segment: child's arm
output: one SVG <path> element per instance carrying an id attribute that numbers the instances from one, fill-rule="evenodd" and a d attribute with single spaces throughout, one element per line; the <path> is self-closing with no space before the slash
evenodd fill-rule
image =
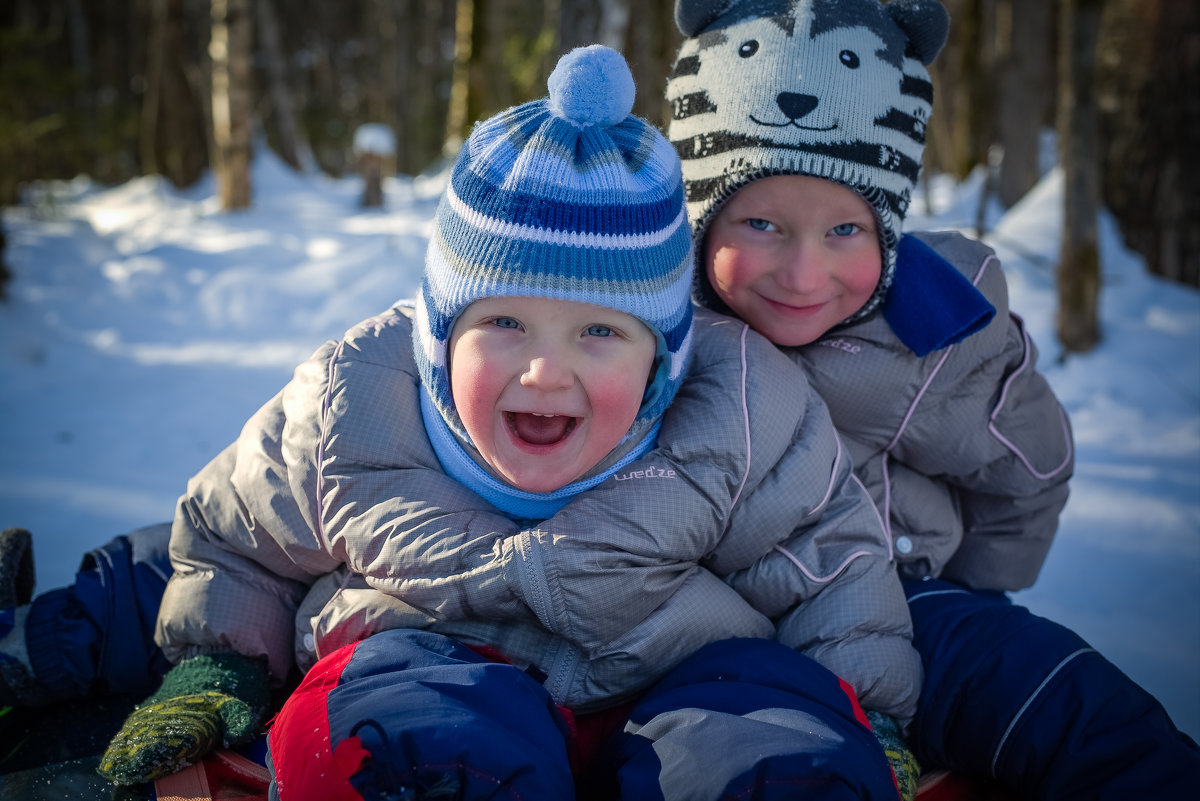
<path id="1" fill-rule="evenodd" d="M 824 404 L 799 372 L 791 376 L 772 361 L 779 352 L 763 341 L 766 351 L 748 353 L 751 369 L 747 397 L 758 401 L 749 405 L 752 445 L 759 446 L 756 461 L 765 474 L 751 469 L 742 498 L 734 509 L 725 538 L 704 561 L 757 609 L 775 621 L 780 641 L 816 659 L 851 685 L 866 708 L 886 713 L 906 725 L 915 711 L 923 674 L 919 655 L 912 646 L 912 627 L 904 595 L 893 563 L 881 519 L 866 491 L 852 473 L 852 462 L 843 447 Z"/>
<path id="2" fill-rule="evenodd" d="M 1033 585 L 1057 530 L 1060 513 L 1066 504 L 1074 463 L 1073 439 L 1068 418 L 1043 376 L 1036 369 L 1037 350 L 1015 315 L 1009 325 L 1010 367 L 1000 385 L 1000 394 L 989 415 L 987 430 L 989 438 L 983 452 L 992 458 L 973 472 L 949 479 L 958 489 L 958 500 L 963 522 L 963 540 L 943 571 L 943 577 L 975 588 L 1012 591 Z"/>
<path id="3" fill-rule="evenodd" d="M 1037 369 L 1037 351 L 1020 318 L 1009 312 L 1006 280 L 998 260 L 988 248 L 955 234 L 928 235 L 928 242 L 959 267 L 996 308 L 996 315 L 986 328 L 954 346 L 919 360 L 922 380 L 901 425 L 894 434 L 889 456 L 915 472 L 952 487 L 962 527 L 962 542 L 940 575 L 978 589 L 1015 590 L 1030 586 L 1036 578 L 1057 528 L 1073 469 L 1073 442 L 1068 418 L 1043 375 Z M 901 508 L 914 499 L 897 498 L 893 501 Z"/>
<path id="4" fill-rule="evenodd" d="M 247 422 L 240 437 L 189 481 L 187 491 L 180 501 L 172 528 L 170 551 L 173 570 L 160 606 L 155 637 L 170 661 L 176 663 L 195 654 L 235 651 L 251 658 L 265 660 L 276 681 L 288 677 L 293 661 L 292 629 L 296 609 L 309 584 L 338 565 L 314 540 L 290 493 L 287 474 L 279 446 L 282 420 L 281 396 L 274 397 Z"/>

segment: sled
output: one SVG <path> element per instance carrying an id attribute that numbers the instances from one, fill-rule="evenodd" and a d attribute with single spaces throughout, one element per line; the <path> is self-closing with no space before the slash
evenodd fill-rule
<path id="1" fill-rule="evenodd" d="M 155 782 L 155 791 L 157 801 L 266 801 L 270 776 L 265 766 L 236 752 L 224 750 L 218 752 L 201 762 Z"/>
<path id="2" fill-rule="evenodd" d="M 240 754 L 230 751 L 220 751 L 199 764 L 193 765 L 171 776 L 157 781 L 155 787 L 157 801 L 266 801 L 270 775 L 264 766 Z M 993 786 L 945 771 L 934 771 L 921 777 L 918 788 L 917 801 L 1008 801 L 1011 797 Z"/>
<path id="3" fill-rule="evenodd" d="M 109 740 L 140 698 L 112 696 L 38 709 L 19 709 L 0 717 L 0 801 L 61 801 L 65 799 L 114 799 L 112 786 L 95 772 L 99 759 Z M 121 799 L 144 801 L 266 801 L 269 776 L 263 762 L 265 756 L 260 746 L 241 752 L 221 751 L 145 789 L 124 794 Z M 1012 797 L 988 782 L 936 770 L 920 777 L 917 801 L 1013 801 Z"/>

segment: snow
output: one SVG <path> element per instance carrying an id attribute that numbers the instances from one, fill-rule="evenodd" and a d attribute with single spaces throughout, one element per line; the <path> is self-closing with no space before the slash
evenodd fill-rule
<path id="1" fill-rule="evenodd" d="M 0 524 L 33 530 L 40 590 L 69 583 L 84 551 L 124 531 L 169 519 L 189 477 L 237 435 L 242 423 L 287 381 L 293 368 L 325 340 L 416 291 L 430 223 L 445 173 L 386 179 L 384 209 L 360 209 L 358 180 L 295 174 L 266 152 L 255 159 L 253 210 L 221 213 L 209 178 L 181 192 L 152 177 L 105 189 L 85 178 L 31 187 L 25 205 L 3 210 L 8 243 L 4 259 L 14 274 L 0 318 Z M 1054 270 L 1061 228 L 1061 174 L 1051 168 L 1037 187 L 1011 211 L 988 206 L 985 217 L 1009 279 L 1012 303 L 1041 349 L 1040 365 L 1070 414 L 1077 442 L 1077 472 L 1058 537 L 1037 585 L 1015 599 L 1074 629 L 1162 701 L 1182 729 L 1200 739 L 1200 426 L 1200 293 L 1147 275 L 1142 261 L 1123 247 L 1111 218 L 1101 216 L 1103 342 L 1093 353 L 1064 359 L 1054 337 Z M 982 175 L 958 184 L 935 177 L 928 198 L 915 198 L 907 228 L 972 228 Z"/>
<path id="2" fill-rule="evenodd" d="M 353 147 L 354 151 L 359 154 L 368 153 L 384 156 L 395 155 L 395 139 L 392 131 L 388 126 L 378 123 L 368 123 L 359 126 L 354 133 Z"/>

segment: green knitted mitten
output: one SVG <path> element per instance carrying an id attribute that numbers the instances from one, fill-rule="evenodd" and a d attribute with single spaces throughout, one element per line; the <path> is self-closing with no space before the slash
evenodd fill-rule
<path id="1" fill-rule="evenodd" d="M 175 772 L 227 743 L 233 745 L 249 742 L 259 730 L 269 703 L 268 679 L 264 666 L 243 656 L 230 653 L 198 656 L 183 661 L 169 671 L 158 691 L 132 712 L 109 745 L 98 766 L 98 773 L 118 785 L 130 785 L 148 782 Z"/>
<path id="2" fill-rule="evenodd" d="M 895 720 L 884 714 L 867 710 L 867 716 L 877 740 L 881 744 L 894 772 L 903 801 L 913 801 L 916 795 L 920 769 L 915 757 L 906 744 Z"/>

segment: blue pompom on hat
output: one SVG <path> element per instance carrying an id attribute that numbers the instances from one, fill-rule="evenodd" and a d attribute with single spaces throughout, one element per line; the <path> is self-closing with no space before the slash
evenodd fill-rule
<path id="1" fill-rule="evenodd" d="M 459 154 L 435 218 L 416 310 L 414 345 L 421 378 L 448 427 L 469 442 L 454 406 L 446 366 L 447 345 L 455 320 L 470 303 L 489 296 L 529 296 L 578 301 L 616 309 L 641 319 L 658 337 L 659 349 L 652 381 L 630 435 L 645 432 L 671 402 L 682 378 L 691 342 L 693 259 L 679 159 L 674 149 L 657 129 L 631 114 L 634 95 L 633 78 L 621 54 L 597 44 L 564 54 L 548 81 L 549 97 L 516 106 L 476 125 Z"/>

